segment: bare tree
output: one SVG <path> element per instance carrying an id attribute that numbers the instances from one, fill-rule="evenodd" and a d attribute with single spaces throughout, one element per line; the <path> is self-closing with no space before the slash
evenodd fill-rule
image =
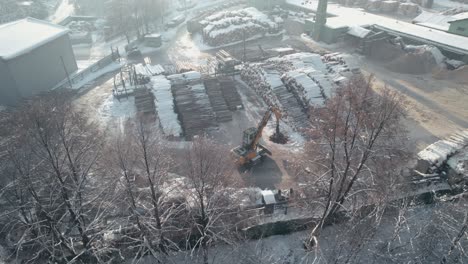
<path id="1" fill-rule="evenodd" d="M 228 209 L 228 205 L 227 196 L 229 192 L 228 188 L 234 185 L 235 181 L 232 175 L 233 167 L 233 163 L 229 156 L 229 151 L 225 147 L 215 143 L 210 139 L 199 137 L 194 139 L 193 143 L 185 151 L 183 168 L 184 174 L 187 178 L 187 195 L 189 195 L 189 203 L 193 202 L 193 214 L 192 219 L 196 233 L 191 235 L 196 238 L 194 245 L 194 249 L 198 247 L 201 249 L 204 263 L 209 263 L 209 246 L 216 241 L 221 241 L 229 244 L 228 235 L 232 228 L 224 215 Z"/>
<path id="2" fill-rule="evenodd" d="M 75 110 L 70 103 L 71 94 L 64 92 L 59 92 L 39 97 L 27 104 L 14 114 L 8 124 L 15 136 L 8 146 L 7 160 L 4 175 L 8 175 L 11 181 L 4 189 L 3 198 L 9 202 L 4 215 L 4 229 L 17 254 L 29 255 L 32 262 L 46 257 L 55 262 L 66 259 L 90 263 L 99 262 L 108 257 L 108 248 L 103 248 L 102 233 L 106 228 L 105 217 L 112 204 L 113 185 L 97 166 L 103 142 L 103 136 L 94 124 L 90 123 L 84 114 Z M 33 249 L 27 251 L 22 249 Z"/>
<path id="3" fill-rule="evenodd" d="M 339 90 L 336 95 L 328 101 L 325 107 L 312 113 L 315 128 L 312 133 L 313 141 L 308 145 L 309 154 L 303 165 L 308 167 L 309 174 L 302 175 L 301 180 L 309 183 L 315 196 L 312 202 L 321 204 L 321 216 L 305 245 L 310 248 L 316 245 L 319 234 L 325 223 L 333 218 L 340 211 L 345 211 L 372 203 L 372 199 L 378 198 L 379 191 L 378 186 L 389 181 L 395 182 L 394 178 L 399 172 L 396 165 L 404 158 L 406 153 L 403 144 L 405 132 L 401 123 L 401 118 L 405 115 L 402 106 L 404 101 L 400 95 L 388 89 L 383 89 L 378 95 L 372 88 L 372 76 L 367 79 L 363 77 L 355 78 Z M 317 193 L 321 198 L 317 199 Z"/>
<path id="4" fill-rule="evenodd" d="M 110 11 L 107 18 L 109 23 L 118 33 L 122 33 L 126 38 L 128 43 L 130 43 L 132 31 L 137 32 L 137 36 L 140 28 L 138 28 L 135 15 L 133 13 L 133 9 L 135 4 L 133 0 L 111 0 L 110 3 Z"/>
<path id="5" fill-rule="evenodd" d="M 120 33 L 123 33 L 126 37 L 129 44 L 131 32 L 135 32 L 138 38 L 144 33 L 149 33 L 151 30 L 150 26 L 159 18 L 163 21 L 164 13 L 167 5 L 166 0 L 112 0 L 109 2 L 110 10 L 108 17 L 109 25 L 111 26 Z"/>
<path id="6" fill-rule="evenodd" d="M 149 122 L 143 119 L 139 119 L 134 122 L 129 122 L 125 134 L 119 136 L 111 141 L 109 152 L 110 165 L 118 178 L 125 192 L 126 201 L 130 214 L 124 213 L 124 216 L 129 215 L 131 220 L 138 230 L 137 235 L 132 234 L 133 244 L 137 249 L 136 259 L 146 254 L 150 254 L 157 259 L 164 260 L 164 256 L 172 250 L 178 250 L 178 245 L 171 241 L 183 227 L 186 220 L 184 215 L 186 204 L 184 200 L 177 195 L 177 186 L 171 185 L 173 179 L 169 179 L 169 169 L 174 166 L 170 152 L 165 143 L 165 139 L 158 134 L 154 122 Z"/>

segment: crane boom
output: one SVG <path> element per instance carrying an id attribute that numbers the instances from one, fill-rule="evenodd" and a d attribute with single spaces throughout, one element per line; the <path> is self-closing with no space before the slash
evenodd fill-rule
<path id="1" fill-rule="evenodd" d="M 256 164 L 261 161 L 264 156 L 268 155 L 272 155 L 272 153 L 265 147 L 259 143 L 262 136 L 262 133 L 272 115 L 275 114 L 276 118 L 276 130 L 279 131 L 279 121 L 282 117 L 281 113 L 278 109 L 274 107 L 270 107 L 264 115 L 257 127 L 252 127 L 245 130 L 243 134 L 243 140 L 241 145 L 231 150 L 231 153 L 236 157 L 238 165 L 247 166 L 251 166 Z"/>
<path id="2" fill-rule="evenodd" d="M 278 109 L 279 108 L 274 107 L 270 107 L 264 115 L 261 121 L 258 125 L 256 134 L 249 146 L 250 149 L 256 149 L 256 147 L 262 135 L 262 133 L 268 122 L 273 112 L 275 114 L 277 126 L 277 130 L 279 127 L 279 119 L 280 121 L 282 115 Z"/>

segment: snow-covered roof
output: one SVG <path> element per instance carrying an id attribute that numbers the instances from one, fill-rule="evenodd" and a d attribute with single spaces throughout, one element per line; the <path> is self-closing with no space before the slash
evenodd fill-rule
<path id="1" fill-rule="evenodd" d="M 445 31 L 448 31 L 449 27 L 450 26 L 449 21 L 453 20 L 453 18 L 454 17 L 445 15 L 438 13 L 434 13 L 423 11 L 420 15 L 413 19 L 413 23 L 423 26 L 437 29 Z"/>
<path id="2" fill-rule="evenodd" d="M 68 33 L 69 31 L 67 28 L 44 21 L 28 17 L 24 19 L 19 20 L 6 24 L 0 25 L 0 58 L 4 60 L 9 60 L 22 55 L 55 39 Z"/>
<path id="3" fill-rule="evenodd" d="M 358 26 L 350 26 L 348 32 L 346 32 L 350 35 L 360 38 L 365 38 L 371 31 L 362 27 Z"/>
<path id="4" fill-rule="evenodd" d="M 327 18 L 327 26 L 335 28 L 340 27 L 356 25 L 363 27 L 373 25 L 382 30 L 412 39 L 417 40 L 424 40 L 429 44 L 437 45 L 443 47 L 448 51 L 464 54 L 468 54 L 468 42 L 466 37 L 453 34 L 429 28 L 383 16 L 377 15 L 370 13 L 364 12 L 354 8 L 350 8 L 330 3 L 327 7 L 327 13 L 331 15 L 331 17 Z M 313 11 L 316 11 L 318 4 L 318 0 L 308 0 L 305 4 L 303 0 L 286 0 L 289 4 Z"/>
<path id="5" fill-rule="evenodd" d="M 464 13 L 460 13 L 452 16 L 452 20 L 449 22 L 463 20 L 468 19 L 468 12 L 462 12 Z"/>
<path id="6" fill-rule="evenodd" d="M 265 202 L 265 204 L 275 204 L 276 202 L 276 200 L 274 194 L 272 190 L 262 190 L 261 193 Z"/>

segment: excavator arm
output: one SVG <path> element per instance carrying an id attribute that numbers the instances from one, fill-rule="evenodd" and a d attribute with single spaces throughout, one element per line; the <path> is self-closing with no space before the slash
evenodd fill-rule
<path id="1" fill-rule="evenodd" d="M 240 165 L 245 165 L 249 164 L 253 165 L 257 163 L 265 154 L 272 155 L 272 154 L 266 147 L 262 146 L 259 142 L 262 136 L 263 131 L 272 115 L 273 113 L 276 118 L 276 131 L 279 132 L 279 120 L 281 119 L 282 115 L 278 108 L 274 107 L 270 107 L 265 113 L 262 119 L 257 127 L 252 127 L 245 130 L 244 132 L 242 145 L 238 146 L 230 151 L 234 154 L 237 159 L 237 163 Z"/>
<path id="2" fill-rule="evenodd" d="M 270 108 L 264 115 L 262 119 L 257 128 L 257 132 L 255 136 L 250 144 L 250 149 L 255 149 L 258 144 L 261 137 L 262 137 L 262 133 L 268 122 L 273 112 L 275 114 L 276 120 L 276 127 L 277 133 L 279 130 L 279 120 L 281 119 L 282 115 L 278 108 L 274 107 L 270 107 Z"/>
<path id="3" fill-rule="evenodd" d="M 276 133 L 278 134 L 280 133 L 279 128 L 279 122 L 282 117 L 282 114 L 278 108 L 274 107 L 272 107 L 271 110 L 275 115 L 276 119 Z"/>

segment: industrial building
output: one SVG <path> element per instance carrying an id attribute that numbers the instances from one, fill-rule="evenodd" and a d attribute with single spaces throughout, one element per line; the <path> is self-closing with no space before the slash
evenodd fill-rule
<path id="1" fill-rule="evenodd" d="M 449 32 L 451 33 L 460 35 L 468 37 L 468 11 L 464 13 L 458 14 L 453 16 L 454 20 L 447 22 L 450 24 L 449 28 Z"/>
<path id="2" fill-rule="evenodd" d="M 436 13 L 424 12 L 420 14 L 420 15 L 413 19 L 413 23 L 422 26 L 439 30 L 444 31 L 450 33 L 468 37 L 468 12 L 464 12 L 454 15 L 445 15 L 441 13 Z"/>
<path id="3" fill-rule="evenodd" d="M 346 7 L 333 4 L 328 4 L 326 13 L 327 15 L 326 22 L 320 35 L 320 40 L 327 43 L 334 43 L 345 37 L 349 31 L 356 27 L 360 27 L 386 33 L 396 37 L 401 37 L 409 43 L 420 44 L 427 44 L 435 46 L 441 50 L 446 54 L 455 56 L 460 60 L 468 62 L 468 39 L 460 34 L 455 34 L 435 29 L 413 24 L 387 17 L 377 15 L 353 8 Z M 299 0 L 286 0 L 286 7 L 290 9 L 303 11 L 317 13 L 318 1 L 312 0 L 304 4 Z M 304 27 L 306 33 L 312 34 L 315 26 L 315 19 L 306 19 Z M 454 27 L 459 27 L 458 33 L 464 32 L 468 19 L 462 19 L 454 23 Z"/>
<path id="4" fill-rule="evenodd" d="M 5 105 L 15 105 L 20 99 L 29 97 L 51 89 L 59 83 L 67 79 L 67 75 L 77 71 L 77 65 L 68 33 L 68 29 L 48 22 L 39 20 L 32 18 L 27 18 L 0 26 L 0 80 L 2 80 L 0 88 L 0 104 Z"/>

